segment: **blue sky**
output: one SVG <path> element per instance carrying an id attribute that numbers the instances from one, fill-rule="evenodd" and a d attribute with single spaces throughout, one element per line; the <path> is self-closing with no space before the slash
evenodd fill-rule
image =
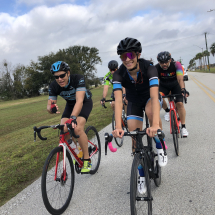
<path id="1" fill-rule="evenodd" d="M 205 43 L 204 32 L 208 32 L 208 47 L 215 41 L 215 11 L 209 13 L 207 10 L 215 8 L 214 0 L 208 0 L 206 5 L 203 1 L 197 0 L 182 0 L 178 1 L 166 0 L 137 0 L 133 1 L 115 0 L 101 1 L 103 0 L 26 0 L 5 0 L 1 1 L 0 14 L 0 63 L 5 59 L 14 65 L 19 64 L 29 65 L 31 60 L 37 61 L 38 56 L 43 56 L 48 54 L 73 45 L 82 45 L 98 48 L 102 59 L 102 65 L 97 65 L 97 76 L 104 76 L 107 71 L 107 65 L 110 60 L 116 60 L 120 63 L 119 58 L 116 53 L 116 47 L 120 40 L 126 37 L 133 37 L 138 39 L 142 44 L 143 48 L 142 57 L 148 59 L 152 58 L 156 64 L 157 62 L 156 57 L 159 52 L 165 50 L 171 52 L 174 59 L 183 59 L 183 63 L 187 66 L 191 58 L 201 51 L 201 47 L 205 49 Z M 210 56 L 210 61 L 215 63 L 215 57 Z"/>

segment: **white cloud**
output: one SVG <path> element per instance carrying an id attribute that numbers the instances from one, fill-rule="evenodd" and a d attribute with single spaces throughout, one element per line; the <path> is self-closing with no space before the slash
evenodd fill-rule
<path id="1" fill-rule="evenodd" d="M 0 59 L 6 59 L 14 64 L 19 63 L 29 64 L 30 60 L 36 61 L 38 56 L 42 56 L 54 51 L 74 45 L 79 45 L 94 46 L 98 48 L 103 62 L 102 66 L 98 66 L 98 76 L 103 76 L 107 71 L 107 65 L 110 60 L 114 59 L 119 61 L 116 51 L 116 47 L 120 40 L 128 36 L 136 38 L 142 43 L 143 48 L 143 52 L 142 56 L 148 59 L 152 57 L 156 61 L 157 53 L 163 50 L 169 50 L 175 59 L 182 58 L 186 66 L 189 60 L 198 52 L 202 50 L 195 45 L 205 48 L 204 32 L 215 33 L 212 26 L 215 26 L 215 11 L 210 13 L 206 12 L 208 9 L 213 8 L 213 0 L 208 0 L 207 5 L 201 1 L 183 0 L 178 2 L 166 0 L 162 1 L 137 0 L 135 1 L 110 0 L 108 1 L 92 0 L 90 4 L 86 6 L 80 6 L 72 4 L 63 4 L 52 7 L 44 6 L 52 2 L 58 3 L 62 0 L 51 1 L 47 0 L 40 0 L 39 3 L 45 5 L 36 7 L 22 16 L 14 17 L 4 13 L 0 13 Z M 214 36 L 208 34 L 208 46 L 215 41 Z M 19 2 L 26 3 L 31 1 L 23 0 L 19 0 Z M 215 58 L 210 57 L 213 63 Z M 201 36 L 189 37 L 195 35 Z"/>

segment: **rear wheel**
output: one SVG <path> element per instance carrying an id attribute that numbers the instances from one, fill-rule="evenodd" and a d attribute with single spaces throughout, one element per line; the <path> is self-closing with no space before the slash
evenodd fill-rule
<path id="1" fill-rule="evenodd" d="M 174 146 L 176 155 L 179 156 L 179 151 L 178 136 L 178 129 L 176 123 L 176 121 L 174 111 L 171 111 L 171 126 L 173 138 Z"/>
<path id="2" fill-rule="evenodd" d="M 74 187 L 74 183 L 75 177 L 73 164 L 72 159 L 68 151 L 66 151 L 66 158 L 65 162 L 66 166 L 66 177 L 64 180 L 63 173 L 63 147 L 55 147 L 57 148 L 53 149 L 47 158 L 44 165 L 42 174 L 41 183 L 42 196 L 44 204 L 46 208 L 49 212 L 50 213 L 54 215 L 62 214 L 67 208 L 71 200 L 73 192 Z M 55 169 L 57 156 L 59 156 L 59 159 L 57 171 L 56 180 L 54 180 L 55 174 Z"/>
<path id="3" fill-rule="evenodd" d="M 88 148 L 89 154 L 91 161 L 92 166 L 91 169 L 90 174 L 95 174 L 97 171 L 99 167 L 101 158 L 101 145 L 99 136 L 97 131 L 95 127 L 91 126 L 89 126 L 85 131 L 86 134 L 88 138 Z"/>
<path id="4" fill-rule="evenodd" d="M 152 205 L 151 186 L 148 171 L 147 165 L 141 157 L 143 157 L 139 154 L 134 155 L 134 159 L 132 165 L 130 181 L 130 203 L 131 215 L 146 214 L 151 215 L 152 213 Z M 146 192 L 142 193 L 139 192 L 138 187 L 138 180 L 140 176 L 139 173 L 138 166 L 140 165 L 143 167 L 145 179 Z"/>
<path id="5" fill-rule="evenodd" d="M 124 136 L 121 138 L 115 138 L 114 136 L 115 141 L 117 145 L 117 146 L 121 147 L 123 144 Z M 112 120 L 112 130 L 115 130 L 115 113 L 113 113 Z M 122 127 L 123 131 L 125 128 L 123 125 Z"/>

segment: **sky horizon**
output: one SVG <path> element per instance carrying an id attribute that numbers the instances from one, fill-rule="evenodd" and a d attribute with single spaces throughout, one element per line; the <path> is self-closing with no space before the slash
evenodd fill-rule
<path id="1" fill-rule="evenodd" d="M 199 0 L 195 1 L 191 0 L 175 2 L 168 0 L 159 1 L 139 0 L 134 1 L 112 0 L 106 1 L 94 0 L 9 0 L 1 2 L 0 15 L 0 64 L 5 59 L 13 65 L 20 64 L 29 65 L 31 60 L 37 62 L 39 56 L 43 56 L 52 52 L 56 53 L 60 49 L 64 49 L 74 45 L 96 47 L 102 60 L 102 65 L 97 65 L 97 72 L 96 76 L 101 77 L 105 75 L 108 71 L 107 65 L 110 60 L 116 60 L 121 64 L 119 57 L 116 52 L 117 44 L 123 39 L 127 37 L 132 37 L 137 39 L 141 42 L 143 51 L 141 57 L 148 59 L 153 58 L 155 65 L 157 62 L 156 56 L 160 51 L 169 51 L 175 60 L 181 59 L 186 68 L 191 60 L 196 54 L 205 50 L 205 32 L 207 32 L 207 43 L 209 52 L 211 44 L 215 42 L 215 23 L 215 10 L 211 12 L 206 12 L 211 9 L 215 9 L 215 4 L 214 0 L 208 0 L 206 4 Z M 215 63 L 215 56 L 210 55 L 210 63 Z"/>

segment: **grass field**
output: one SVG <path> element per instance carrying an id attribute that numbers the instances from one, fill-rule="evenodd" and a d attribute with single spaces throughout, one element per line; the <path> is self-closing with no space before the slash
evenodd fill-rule
<path id="1" fill-rule="evenodd" d="M 46 110 L 48 96 L 41 96 L 33 98 L 4 102 L 0 102 L 0 182 L 0 206 L 1 206 L 30 184 L 36 179 L 41 176 L 43 166 L 46 158 L 51 150 L 58 145 L 58 130 L 48 129 L 42 131 L 43 136 L 48 137 L 47 141 L 41 141 L 38 137 L 36 142 L 33 141 L 33 126 L 38 126 L 58 124 L 60 121 L 61 115 L 49 114 Z M 93 98 L 93 109 L 87 122 L 86 127 L 89 125 L 93 125 L 98 131 L 100 130 L 111 122 L 112 114 L 112 110 L 109 105 L 107 109 L 102 108 L 100 104 L 100 100 L 102 96 L 103 87 L 101 86 L 92 90 Z M 63 112 L 65 105 L 65 100 L 58 96 L 58 101 L 59 111 Z M 109 88 L 108 98 L 110 98 L 111 91 Z"/>
<path id="2" fill-rule="evenodd" d="M 201 70 L 197 69 L 194 71 L 188 71 L 191 72 L 198 72 L 207 73 L 215 73 L 215 67 L 211 67 L 210 70 L 210 72 L 209 71 L 209 70 L 204 71 L 206 70 Z"/>

